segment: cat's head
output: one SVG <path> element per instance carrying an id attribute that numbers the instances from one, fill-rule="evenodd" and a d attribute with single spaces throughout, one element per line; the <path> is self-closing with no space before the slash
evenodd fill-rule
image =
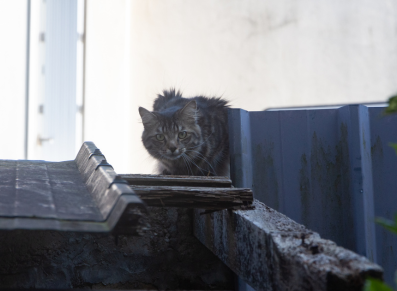
<path id="1" fill-rule="evenodd" d="M 160 112 L 151 112 L 140 106 L 139 111 L 144 127 L 144 131 L 142 135 L 142 140 L 145 147 L 151 155 L 157 159 L 171 161 L 179 159 L 186 153 L 191 153 L 198 152 L 202 142 L 201 128 L 198 124 L 198 119 L 200 116 L 197 106 L 196 101 L 192 100 L 182 108 L 172 107 Z"/>

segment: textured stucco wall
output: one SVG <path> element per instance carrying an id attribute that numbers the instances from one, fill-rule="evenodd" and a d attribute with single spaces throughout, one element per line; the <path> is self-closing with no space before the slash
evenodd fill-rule
<path id="1" fill-rule="evenodd" d="M 188 94 L 222 94 L 232 101 L 233 106 L 249 110 L 262 110 L 268 107 L 319 104 L 328 104 L 385 100 L 389 95 L 397 92 L 397 2 L 388 0 L 351 1 L 281 0 L 255 1 L 222 0 L 190 1 L 176 0 L 162 1 L 132 1 L 131 31 L 132 55 L 136 65 L 131 68 L 134 85 L 131 94 L 143 104 L 148 104 L 158 90 L 168 86 L 180 87 Z"/>
<path id="2" fill-rule="evenodd" d="M 192 210 L 169 208 L 155 208 L 150 209 L 151 216 L 150 222 L 152 229 L 143 237 L 118 236 L 117 241 L 114 236 L 55 232 L 28 231 L 0 232 L 0 288 L 50 288 L 135 289 L 186 289 L 205 290 L 209 289 L 230 290 L 234 288 L 232 272 L 214 255 L 193 236 L 192 225 Z"/>

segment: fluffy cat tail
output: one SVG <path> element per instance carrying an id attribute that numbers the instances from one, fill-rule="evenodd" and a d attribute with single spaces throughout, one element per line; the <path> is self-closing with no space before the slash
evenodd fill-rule
<path id="1" fill-rule="evenodd" d="M 174 88 L 172 88 L 168 90 L 163 90 L 162 95 L 158 93 L 158 97 L 155 101 L 153 105 L 153 109 L 154 111 L 158 111 L 166 104 L 172 99 L 177 99 L 182 98 L 182 93 Z"/>

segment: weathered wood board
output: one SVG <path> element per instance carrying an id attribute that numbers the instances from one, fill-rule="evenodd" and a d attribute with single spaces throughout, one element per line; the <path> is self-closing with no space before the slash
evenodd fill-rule
<path id="1" fill-rule="evenodd" d="M 250 189 L 226 188 L 193 187 L 165 186 L 133 186 L 131 188 L 148 206 L 166 206 L 192 208 L 213 209 L 226 209 L 251 204 L 253 200 L 252 192 Z"/>
<path id="2" fill-rule="evenodd" d="M 120 178 L 127 181 L 129 185 L 133 185 L 164 186 L 174 186 L 207 187 L 228 188 L 232 187 L 232 181 L 228 177 L 218 176 L 191 176 L 169 175 L 156 175 L 134 174 L 121 174 L 117 176 Z"/>
<path id="3" fill-rule="evenodd" d="M 133 191 L 137 195 L 149 206 L 177 207 L 192 208 L 198 208 L 210 210 L 231 209 L 237 209 L 243 206 L 251 205 L 253 200 L 253 194 L 251 189 L 245 188 L 234 188 L 231 184 L 231 180 L 227 177 L 179 176 L 155 175 L 130 175 L 120 174 L 118 179 L 127 181 Z"/>

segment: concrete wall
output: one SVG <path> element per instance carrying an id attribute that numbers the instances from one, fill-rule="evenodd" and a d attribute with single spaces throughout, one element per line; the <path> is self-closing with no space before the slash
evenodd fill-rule
<path id="1" fill-rule="evenodd" d="M 233 106 L 249 110 L 261 110 L 271 107 L 383 101 L 397 90 L 397 1 L 382 0 L 362 1 L 321 1 L 313 0 L 293 1 L 289 0 L 255 1 L 219 0 L 215 1 L 149 0 L 138 0 L 132 1 L 88 0 L 87 13 L 86 140 L 92 140 L 107 153 L 117 172 L 150 172 L 152 168 L 146 153 L 140 144 L 140 135 L 142 128 L 137 110 L 138 106 L 150 107 L 157 93 L 172 86 L 182 89 L 187 96 L 198 94 L 221 95 L 230 100 Z M 107 116 L 109 120 L 99 121 L 103 116 Z"/>

